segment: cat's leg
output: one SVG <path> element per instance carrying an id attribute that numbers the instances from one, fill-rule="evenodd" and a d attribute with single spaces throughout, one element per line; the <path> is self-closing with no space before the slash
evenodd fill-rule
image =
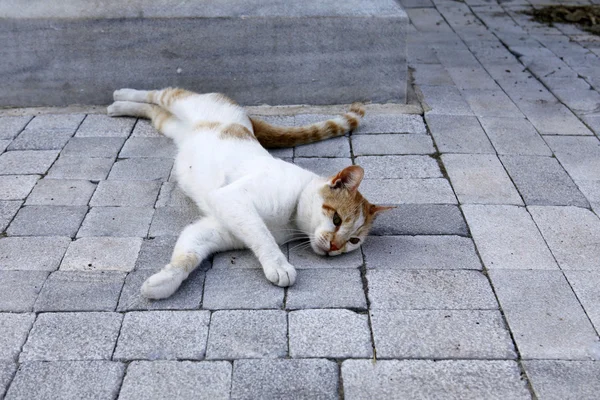
<path id="1" fill-rule="evenodd" d="M 159 106 L 151 104 L 128 101 L 116 101 L 108 107 L 107 112 L 109 116 L 130 116 L 150 119 L 155 128 L 164 135 L 170 138 L 175 138 L 178 133 L 185 132 L 187 127 L 172 114 Z"/>
<path id="2" fill-rule="evenodd" d="M 130 101 L 144 103 L 148 103 L 158 105 L 168 110 L 177 100 L 181 100 L 193 96 L 200 94 L 183 89 L 177 88 L 167 88 L 160 90 L 154 90 L 150 91 L 130 89 L 125 88 L 117 90 L 112 94 L 115 101 Z"/>
<path id="3" fill-rule="evenodd" d="M 163 299 L 172 295 L 189 275 L 206 257 L 215 252 L 227 250 L 237 247 L 241 247 L 239 241 L 229 234 L 215 218 L 205 217 L 185 228 L 177 240 L 170 262 L 162 270 L 148 278 L 144 283 L 141 289 L 143 296 L 152 299 Z"/>

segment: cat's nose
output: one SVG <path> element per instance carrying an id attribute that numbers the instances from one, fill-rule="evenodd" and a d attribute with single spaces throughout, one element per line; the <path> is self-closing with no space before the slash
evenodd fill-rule
<path id="1" fill-rule="evenodd" d="M 337 251 L 339 250 L 339 246 L 338 248 L 337 246 L 334 242 L 330 242 L 330 250 L 328 251 Z"/>

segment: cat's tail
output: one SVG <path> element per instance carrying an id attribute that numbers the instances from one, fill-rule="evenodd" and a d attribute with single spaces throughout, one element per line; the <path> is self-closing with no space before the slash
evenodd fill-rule
<path id="1" fill-rule="evenodd" d="M 349 112 L 332 119 L 309 125 L 298 127 L 293 127 L 275 126 L 255 118 L 250 118 L 253 126 L 254 134 L 261 145 L 266 148 L 272 148 L 291 147 L 314 142 L 334 137 L 341 136 L 357 128 L 361 119 L 365 113 L 363 105 L 359 103 L 352 104 Z"/>

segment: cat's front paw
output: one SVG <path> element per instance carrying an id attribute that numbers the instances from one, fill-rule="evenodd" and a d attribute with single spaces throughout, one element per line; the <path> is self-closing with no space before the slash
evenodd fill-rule
<path id="1" fill-rule="evenodd" d="M 175 293 L 183 281 L 187 278 L 188 274 L 182 269 L 178 268 L 174 268 L 169 265 L 159 272 L 149 277 L 142 286 L 141 292 L 144 297 L 151 299 L 162 299 L 170 297 L 174 293 Z"/>
<path id="2" fill-rule="evenodd" d="M 295 282 L 297 273 L 294 267 L 286 261 L 278 265 L 267 267 L 264 268 L 264 272 L 267 279 L 274 284 L 281 287 L 287 287 L 293 285 Z"/>

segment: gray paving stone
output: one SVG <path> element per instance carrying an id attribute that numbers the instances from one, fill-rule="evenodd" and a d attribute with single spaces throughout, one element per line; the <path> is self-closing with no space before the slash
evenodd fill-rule
<path id="1" fill-rule="evenodd" d="M 568 175 L 555 158 L 548 157 L 528 156 L 501 156 L 501 160 L 527 205 L 568 205 L 584 207 L 589 207 L 589 203 Z"/>
<path id="2" fill-rule="evenodd" d="M 600 364 L 596 362 L 582 361 L 540 360 L 523 362 L 526 372 L 531 382 L 534 391 L 539 399 L 571 400 L 592 400 L 596 398 L 600 388 Z"/>
<path id="3" fill-rule="evenodd" d="M 451 29 L 440 14 L 435 8 L 420 8 L 416 9 L 412 9 L 406 10 L 411 22 L 419 31 L 451 32 Z"/>
<path id="4" fill-rule="evenodd" d="M 509 332 L 505 326 L 501 313 L 496 310 L 374 310 L 370 313 L 376 350 L 378 359 L 393 358 L 429 358 L 438 359 L 442 358 L 465 359 L 513 359 L 517 357 Z"/>
<path id="5" fill-rule="evenodd" d="M 473 89 L 471 90 L 463 90 L 462 95 L 465 99 L 476 116 L 481 117 L 500 117 L 517 118 L 523 115 L 521 112 L 506 94 L 501 90 L 483 90 Z"/>
<path id="6" fill-rule="evenodd" d="M 135 269 L 140 270 L 144 269 L 153 270 L 158 270 L 160 269 L 170 262 L 171 257 L 177 238 L 169 236 L 164 236 L 162 237 L 157 237 L 143 240 L 141 248 L 135 264 Z"/>
<path id="7" fill-rule="evenodd" d="M 0 140 L 0 153 L 4 152 L 9 145 L 11 144 L 11 140 Z"/>
<path id="8" fill-rule="evenodd" d="M 505 315 L 522 358 L 527 359 L 588 359 L 598 355 L 598 337 L 561 271 L 493 270 L 489 272 L 495 291 Z"/>
<path id="9" fill-rule="evenodd" d="M 0 313 L 0 330 L 2 334 L 0 337 L 0 360 L 9 361 L 16 360 L 26 339 L 35 319 L 35 314 L 29 313 L 25 314 L 11 313 Z"/>
<path id="10" fill-rule="evenodd" d="M 317 357 L 330 358 L 349 358 L 362 357 L 367 358 L 373 355 L 367 315 L 354 313 L 350 310 L 302 310 L 291 312 L 289 316 L 289 338 L 290 356 L 296 358 L 313 358 Z"/>
<path id="11" fill-rule="evenodd" d="M 558 266 L 531 217 L 524 208 L 513 206 L 491 206 L 470 205 L 462 207 L 480 255 L 487 269 L 558 269 Z"/>
<path id="12" fill-rule="evenodd" d="M 497 309 L 498 305 L 488 280 L 480 271 L 444 271 L 440 270 L 428 271 L 409 271 L 382 269 L 381 270 L 367 270 L 368 292 L 371 309 L 402 309 L 406 310 L 447 309 Z"/>
<path id="13" fill-rule="evenodd" d="M 442 86 L 455 86 L 454 82 L 446 69 L 441 64 L 415 64 L 411 65 L 415 70 L 414 73 L 414 83 L 417 85 Z"/>
<path id="14" fill-rule="evenodd" d="M 193 207 L 194 203 L 190 198 L 186 196 L 183 192 L 178 186 L 176 182 L 163 182 L 160 191 L 158 198 L 156 202 L 156 208 L 163 207 Z"/>
<path id="15" fill-rule="evenodd" d="M 50 275 L 37 299 L 34 308 L 35 312 L 58 311 L 115 311 L 120 293 L 126 274 L 121 272 L 105 272 L 57 271 Z"/>
<path id="16" fill-rule="evenodd" d="M 55 160 L 58 155 L 58 151 L 54 150 L 25 150 L 21 151 L 11 151 L 0 154 L 0 175 L 27 174 L 42 174 L 46 173 Z"/>
<path id="17" fill-rule="evenodd" d="M 134 269 L 135 263 L 142 244 L 142 239 L 138 238 L 120 237 L 116 238 L 112 237 L 84 237 L 76 240 L 71 243 L 61 263 L 60 269 L 64 271 L 107 271 L 111 270 L 128 272 Z"/>
<path id="18" fill-rule="evenodd" d="M 374 179 L 364 180 L 359 188 L 361 192 L 371 203 L 388 204 L 457 204 L 456 198 L 448 180 L 439 178 L 430 178 L 428 179 Z"/>
<path id="19" fill-rule="evenodd" d="M 10 361 L 0 361 L 0 396 L 4 396 L 4 394 L 10 383 L 17 368 L 17 364 Z"/>
<path id="20" fill-rule="evenodd" d="M 365 170 L 365 179 L 399 179 L 422 178 L 442 178 L 443 176 L 438 165 L 437 160 L 429 156 L 413 155 L 407 155 L 405 156 L 363 156 L 356 158 L 356 164 L 362 166 Z"/>
<path id="21" fill-rule="evenodd" d="M 87 212 L 87 206 L 27 206 L 20 209 L 7 231 L 10 236 L 65 236 L 74 237 L 79 227 Z"/>
<path id="22" fill-rule="evenodd" d="M 115 398 L 118 394 L 125 368 L 121 363 L 106 361 L 57 361 L 55 362 L 28 362 L 21 365 L 7 394 L 7 400 L 69 399 Z"/>
<path id="23" fill-rule="evenodd" d="M 349 400 L 376 398 L 438 398 L 462 400 L 471 399 L 531 399 L 525 382 L 521 377 L 519 365 L 513 361 L 451 360 L 380 360 L 375 363 L 370 360 L 345 360 L 342 365 L 342 374 L 345 398 Z"/>
<path id="24" fill-rule="evenodd" d="M 96 189 L 96 185 L 90 181 L 82 180 L 42 179 L 36 184 L 26 201 L 25 205 L 43 205 L 66 206 L 83 206 L 87 205 L 92 195 Z"/>
<path id="25" fill-rule="evenodd" d="M 592 208 L 596 213 L 598 215 L 600 215 L 600 180 L 596 181 L 578 181 L 577 184 L 582 193 L 586 196 Z"/>
<path id="26" fill-rule="evenodd" d="M 268 149 L 269 154 L 270 154 L 274 157 L 284 159 L 293 158 L 294 150 L 293 148 L 276 148 L 274 149 Z"/>
<path id="27" fill-rule="evenodd" d="M 110 360 L 121 325 L 122 315 L 117 313 L 86 312 L 84 313 L 44 313 L 39 315 L 24 346 L 20 356 L 19 362 L 38 361 L 80 360 Z"/>
<path id="28" fill-rule="evenodd" d="M 303 126 L 318 123 L 334 118 L 339 116 L 336 114 L 316 114 L 312 113 L 310 114 L 298 114 L 293 116 L 294 120 L 294 126 Z M 277 121 L 289 122 L 289 120 L 283 119 L 283 116 L 273 116 L 270 118 L 276 118 L 276 122 Z M 268 123 L 275 123 L 271 121 Z"/>
<path id="29" fill-rule="evenodd" d="M 372 235 L 380 236 L 393 235 L 454 235 L 467 236 L 468 232 L 466 223 L 459 208 L 455 205 L 417 204 L 399 204 L 393 210 L 388 210 L 378 216 L 370 233 Z"/>
<path id="30" fill-rule="evenodd" d="M 175 144 L 171 139 L 164 137 L 134 137 L 129 139 L 128 139 L 119 154 L 119 157 L 124 158 L 144 157 L 151 158 L 174 158 L 176 153 L 176 148 Z"/>
<path id="31" fill-rule="evenodd" d="M 600 257 L 600 247 L 598 243 L 600 239 L 600 219 L 589 210 L 573 207 L 552 207 L 530 206 L 528 209 L 562 270 L 597 270 Z"/>
<path id="32" fill-rule="evenodd" d="M 253 253 L 249 250 L 236 250 L 234 251 L 228 251 L 215 254 L 213 260 L 213 269 L 235 269 L 239 268 L 246 269 L 259 269 L 263 267 Z M 287 255 L 287 247 L 281 250 Z"/>
<path id="33" fill-rule="evenodd" d="M 596 112 L 600 110 L 600 94 L 593 90 L 575 90 L 571 87 L 565 87 L 552 90 L 553 94 L 571 109 L 577 115 Z"/>
<path id="34" fill-rule="evenodd" d="M 150 181 L 129 181 L 109 180 L 100 182 L 90 202 L 90 206 L 100 206 L 141 207 L 154 206 L 161 186 L 160 182 Z"/>
<path id="35" fill-rule="evenodd" d="M 229 359 L 252 358 L 281 358 L 287 355 L 287 317 L 285 311 L 275 310 L 232 310 L 213 312 L 211 320 L 206 355 L 206 359 Z"/>
<path id="36" fill-rule="evenodd" d="M 125 141 L 123 138 L 102 137 L 74 137 L 69 140 L 62 152 L 62 156 L 84 157 L 99 158 L 115 158 L 119 152 Z"/>
<path id="37" fill-rule="evenodd" d="M 277 360 L 256 359 L 252 360 L 238 360 L 234 362 L 231 398 L 237 400 L 268 399 L 273 400 L 286 398 L 293 399 L 338 399 L 338 367 L 335 362 L 323 359 L 293 359 Z"/>
<path id="38" fill-rule="evenodd" d="M 523 203 L 519 195 L 498 158 L 494 155 L 476 155 L 446 154 L 442 156 L 443 162 L 459 200 L 463 204 L 509 204 L 522 205 Z"/>
<path id="39" fill-rule="evenodd" d="M 8 147 L 8 150 L 59 150 L 63 148 L 69 140 L 73 134 L 73 132 L 67 131 L 40 131 L 27 129 L 20 133 L 18 137 L 14 139 Z"/>
<path id="40" fill-rule="evenodd" d="M 567 108 L 561 104 L 532 104 L 527 103 L 518 105 L 521 110 L 542 135 L 593 135 L 593 133 Z"/>
<path id="41" fill-rule="evenodd" d="M 432 114 L 453 115 L 474 115 L 468 104 L 462 96 L 458 89 L 453 87 L 431 86 L 423 85 L 419 87 L 424 96 L 424 100 L 427 106 L 425 109 L 427 117 Z"/>
<path id="42" fill-rule="evenodd" d="M 86 217 L 82 225 L 77 234 L 78 237 L 102 236 L 125 237 L 145 237 L 148 231 L 154 212 L 154 208 L 144 207 L 92 207 Z"/>
<path id="43" fill-rule="evenodd" d="M 426 134 L 426 128 L 422 116 L 415 114 L 392 114 L 388 115 L 384 114 L 368 114 L 362 119 L 358 129 L 354 134 L 376 134 L 391 133 L 414 134 Z"/>
<path id="44" fill-rule="evenodd" d="M 85 118 L 85 114 L 42 114 L 35 116 L 27 125 L 25 129 L 43 131 L 68 131 L 73 134 Z"/>
<path id="45" fill-rule="evenodd" d="M 450 67 L 446 68 L 447 71 L 456 85 L 457 88 L 462 89 L 480 89 L 493 90 L 498 88 L 498 87 L 494 80 L 487 72 L 484 68 L 475 66 L 464 66 L 462 67 Z"/>
<path id="46" fill-rule="evenodd" d="M 201 216 L 199 211 L 195 204 L 184 207 L 162 207 L 155 210 L 149 232 L 149 236 L 178 236 L 185 227 L 199 219 Z"/>
<path id="47" fill-rule="evenodd" d="M 476 254 L 472 239 L 456 236 L 389 236 L 387 237 L 372 237 L 368 239 L 363 247 L 367 268 L 418 269 L 475 269 L 479 271 L 482 267 Z"/>
<path id="48" fill-rule="evenodd" d="M 159 132 L 152 126 L 151 121 L 147 120 L 138 119 L 132 132 L 131 137 L 163 137 L 163 135 Z"/>
<path id="49" fill-rule="evenodd" d="M 290 309 L 343 308 L 366 309 L 367 307 L 360 271 L 356 269 L 314 269 L 301 272 L 298 276 L 296 283 L 288 289 L 286 300 L 286 308 Z"/>
<path id="50" fill-rule="evenodd" d="M 421 134 L 381 134 L 377 135 L 355 135 L 351 137 L 353 153 L 355 156 L 366 155 L 394 155 L 417 154 L 432 154 L 436 152 L 434 148 L 432 140 L 429 136 Z"/>
<path id="51" fill-rule="evenodd" d="M 0 118 L 0 139 L 12 139 L 18 135 L 28 123 L 32 118 L 31 116 L 4 116 Z"/>
<path id="52" fill-rule="evenodd" d="M 21 207 L 23 201 L 0 201 L 0 232 L 4 232 L 15 216 Z"/>
<path id="53" fill-rule="evenodd" d="M 11 312 L 28 312 L 32 311 L 34 303 L 48 275 L 48 272 L 42 271 L 0 271 L 0 311 Z"/>
<path id="54" fill-rule="evenodd" d="M 125 315 L 113 359 L 126 360 L 147 359 L 151 360 L 166 359 L 200 359 L 204 356 L 208 333 L 209 322 L 211 317 L 209 311 L 150 311 L 146 312 L 130 312 Z"/>
<path id="55" fill-rule="evenodd" d="M 297 157 L 350 157 L 350 146 L 348 137 L 344 136 L 330 139 L 296 147 L 293 154 Z"/>
<path id="56" fill-rule="evenodd" d="M 599 180 L 600 174 L 600 141 L 594 137 L 545 137 L 547 143 L 555 153 L 562 165 L 576 182 L 580 180 Z"/>
<path id="57" fill-rule="evenodd" d="M 523 118 L 489 117 L 480 117 L 479 120 L 492 143 L 499 154 L 526 155 L 552 156 L 552 152 L 530 122 Z"/>
<path id="58" fill-rule="evenodd" d="M 231 384 L 232 367 L 229 362 L 221 361 L 208 362 L 174 361 L 158 361 L 154 362 L 144 361 L 134 361 L 129 366 L 119 396 L 120 400 L 159 400 L 172 395 L 182 400 L 222 400 L 229 399 Z"/>
<path id="59" fill-rule="evenodd" d="M 45 179 L 61 179 L 84 180 L 90 180 L 94 181 L 106 179 L 111 168 L 115 160 L 108 158 L 71 157 L 66 157 L 62 156 L 57 160 L 48 173 Z"/>
<path id="60" fill-rule="evenodd" d="M 283 304 L 284 293 L 284 289 L 273 285 L 266 279 L 262 270 L 256 269 L 215 269 L 207 272 L 204 290 L 203 308 L 208 309 L 262 309 L 269 308 L 274 309 L 281 308 Z"/>
<path id="61" fill-rule="evenodd" d="M 0 239 L 0 270 L 29 270 L 52 271 L 57 269 L 67 248 L 71 242 L 70 238 L 66 237 L 6 237 Z"/>
<path id="62" fill-rule="evenodd" d="M 565 275 L 583 307 L 586 313 L 598 332 L 600 329 L 600 293 L 597 289 L 600 284 L 600 274 L 596 271 L 565 271 Z"/>
<path id="63" fill-rule="evenodd" d="M 146 310 L 182 310 L 199 309 L 202 300 L 205 270 L 209 267 L 205 264 L 197 268 L 182 284 L 175 294 L 167 299 L 159 300 L 148 300 L 141 295 L 140 290 L 144 281 L 149 277 L 159 271 L 153 270 L 140 270 L 129 273 L 126 279 L 122 290 L 117 309 L 119 311 Z"/>
<path id="64" fill-rule="evenodd" d="M 76 136 L 81 137 L 127 137 L 132 132 L 136 119 L 134 118 L 126 118 L 122 117 L 118 118 L 112 118 L 106 115 L 87 115 L 85 119 L 77 131 Z"/>
<path id="65" fill-rule="evenodd" d="M 116 162 L 110 172 L 109 179 L 130 180 L 153 180 L 166 181 L 168 178 L 173 164 L 173 160 L 167 159 L 143 158 L 132 158 L 130 159 L 123 159 Z"/>
<path id="66" fill-rule="evenodd" d="M 426 119 L 428 126 L 440 152 L 445 153 L 494 153 L 494 149 L 476 117 L 472 116 L 456 115 L 437 115 L 428 113 Z"/>
<path id="67" fill-rule="evenodd" d="M 321 176 L 329 177 L 334 175 L 341 170 L 348 166 L 352 165 L 352 160 L 349 158 L 294 158 L 294 164 L 311 171 Z"/>
<path id="68" fill-rule="evenodd" d="M 289 262 L 298 269 L 327 268 L 357 268 L 363 264 L 362 255 L 358 250 L 331 257 L 317 255 L 308 244 L 308 240 L 302 243 L 296 242 L 289 243 Z"/>

